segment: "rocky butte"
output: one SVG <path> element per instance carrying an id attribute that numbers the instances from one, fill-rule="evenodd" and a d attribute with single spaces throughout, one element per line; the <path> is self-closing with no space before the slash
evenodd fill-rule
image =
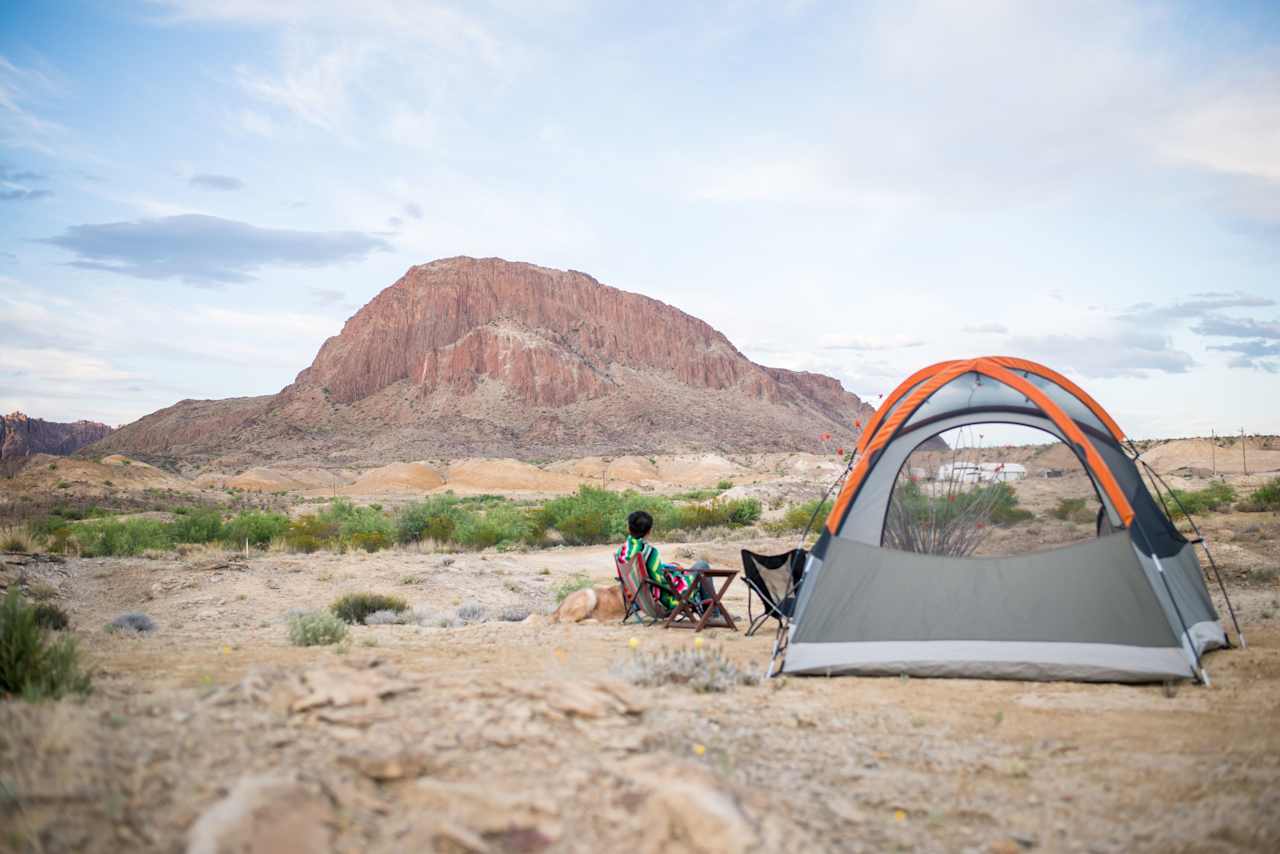
<path id="1" fill-rule="evenodd" d="M 340 334 L 326 341 L 310 366 L 277 395 L 216 401 L 186 400 L 118 429 L 94 450 L 235 466 L 274 462 L 332 465 L 380 465 L 394 460 L 494 456 L 540 459 L 606 454 L 700 451 L 822 450 L 817 437 L 825 432 L 848 438 L 853 420 L 867 417 L 872 409 L 830 377 L 761 366 L 746 358 L 726 337 L 702 321 L 654 299 L 606 286 L 587 274 L 501 260 L 458 257 L 414 267 L 349 319 Z"/>
<path id="2" fill-rule="evenodd" d="M 0 417 L 0 460 L 11 460 L 40 453 L 66 455 L 103 438 L 112 432 L 112 428 L 105 424 L 81 419 L 71 423 L 58 423 L 30 417 L 19 411 Z"/>

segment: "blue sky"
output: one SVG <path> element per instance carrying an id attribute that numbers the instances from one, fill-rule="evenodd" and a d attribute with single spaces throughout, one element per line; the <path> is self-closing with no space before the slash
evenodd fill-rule
<path id="1" fill-rule="evenodd" d="M 943 358 L 998 353 L 1040 359 L 1079 380 L 1137 437 L 1236 431 L 1280 432 L 1280 15 L 1270 3 L 594 3 L 571 0 L 444 3 L 167 0 L 138 3 L 9 2 L 0 6 L 0 407 L 60 421 L 84 417 L 120 424 L 181 399 L 273 393 L 292 380 L 348 316 L 414 264 L 452 255 L 496 256 L 588 272 L 606 283 L 662 299 L 712 323 L 757 362 L 829 373 L 872 402 L 914 369 Z"/>

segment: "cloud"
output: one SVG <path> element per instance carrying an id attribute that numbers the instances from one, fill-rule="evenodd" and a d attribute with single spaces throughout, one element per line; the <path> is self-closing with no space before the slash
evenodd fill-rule
<path id="1" fill-rule="evenodd" d="M 1280 321 L 1260 321 L 1250 318 L 1237 318 L 1210 314 L 1202 318 L 1190 329 L 1201 336 L 1280 339 Z"/>
<path id="2" fill-rule="evenodd" d="M 42 182 L 47 180 L 48 176 L 44 174 L 29 170 L 19 171 L 14 171 L 6 164 L 0 163 L 0 182 L 28 183 L 31 182 Z"/>
<path id="3" fill-rule="evenodd" d="M 1154 324 L 1167 324 L 1172 322 L 1190 320 L 1196 315 L 1231 308 L 1251 308 L 1275 306 L 1276 300 L 1238 291 L 1234 292 L 1204 292 L 1191 295 L 1190 299 L 1174 303 L 1160 304 L 1146 302 L 1130 305 L 1118 318 L 1125 322 L 1147 326 Z"/>
<path id="4" fill-rule="evenodd" d="M 1272 342 L 1261 340 L 1253 340 L 1221 345 L 1211 345 L 1207 349 L 1238 354 L 1227 363 L 1232 368 L 1256 368 L 1272 373 L 1280 372 L 1280 341 Z"/>
<path id="5" fill-rule="evenodd" d="M 1066 374 L 1072 372 L 1091 377 L 1144 377 L 1153 372 L 1178 374 L 1188 372 L 1196 363 L 1189 353 L 1176 349 L 1165 336 L 1139 331 L 1122 330 L 1091 336 L 1055 335 L 1010 337 L 1006 343 L 1009 351 L 1043 362 Z"/>
<path id="6" fill-rule="evenodd" d="M 1004 334 L 1009 331 L 1007 327 L 1001 323 L 991 322 L 985 323 L 969 324 L 962 327 L 962 331 L 974 334 Z"/>
<path id="7" fill-rule="evenodd" d="M 912 338 L 900 335 L 890 336 L 866 336 L 826 335 L 819 339 L 818 346 L 823 349 L 842 350 L 874 351 L 898 349 L 921 346 L 925 343 L 922 339 Z"/>
<path id="8" fill-rule="evenodd" d="M 13 189 L 0 189 L 0 201 L 32 201 L 49 197 L 53 195 L 52 191 L 45 189 L 33 189 L 15 188 Z"/>
<path id="9" fill-rule="evenodd" d="M 43 240 L 76 254 L 73 266 L 156 280 L 178 279 L 198 286 L 250 281 L 254 272 L 265 266 L 314 267 L 366 258 L 372 252 L 391 248 L 384 240 L 366 233 L 353 231 L 309 231 L 261 228 L 241 222 L 203 215 L 189 214 L 134 221 L 72 226 L 61 235 Z"/>
<path id="10" fill-rule="evenodd" d="M 403 210 L 406 215 L 416 220 L 421 220 L 424 216 L 423 208 L 419 204 L 412 202 L 405 204 Z"/>
<path id="11" fill-rule="evenodd" d="M 233 176 L 208 173 L 201 173 L 192 176 L 189 180 L 189 184 L 194 187 L 222 191 L 236 191 L 244 188 L 245 184 L 242 180 Z"/>

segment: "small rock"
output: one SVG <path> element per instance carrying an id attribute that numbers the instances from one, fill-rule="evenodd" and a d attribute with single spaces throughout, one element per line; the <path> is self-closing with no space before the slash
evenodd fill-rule
<path id="1" fill-rule="evenodd" d="M 388 752 L 363 751 L 359 753 L 343 755 L 339 759 L 340 763 L 352 768 L 372 780 L 379 782 L 385 782 L 419 776 L 427 770 L 428 760 L 424 754 L 408 750 Z"/>
<path id="2" fill-rule="evenodd" d="M 304 854 L 330 850 L 334 815 L 328 801 L 313 794 L 295 781 L 284 777 L 252 776 L 241 778 L 227 796 L 204 812 L 192 826 L 188 838 L 187 854 Z"/>

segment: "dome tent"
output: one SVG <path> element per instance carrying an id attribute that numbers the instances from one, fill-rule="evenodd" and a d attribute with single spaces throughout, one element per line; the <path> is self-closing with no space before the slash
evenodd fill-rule
<path id="1" fill-rule="evenodd" d="M 1005 356 L 941 362 L 912 375 L 887 397 L 859 440 L 857 459 L 808 558 L 794 613 L 776 651 L 784 674 L 862 674 L 1137 682 L 1206 678 L 1201 662 L 1203 652 L 1230 645 L 1206 587 L 1194 544 L 1180 534 L 1147 489 L 1121 430 L 1096 401 L 1064 376 L 1033 362 Z M 1076 454 L 1094 485 L 1111 531 L 1085 543 L 1013 557 L 952 557 L 894 550 L 880 545 L 894 485 L 911 452 L 929 438 L 955 428 L 994 422 L 1029 426 L 1053 434 Z"/>

